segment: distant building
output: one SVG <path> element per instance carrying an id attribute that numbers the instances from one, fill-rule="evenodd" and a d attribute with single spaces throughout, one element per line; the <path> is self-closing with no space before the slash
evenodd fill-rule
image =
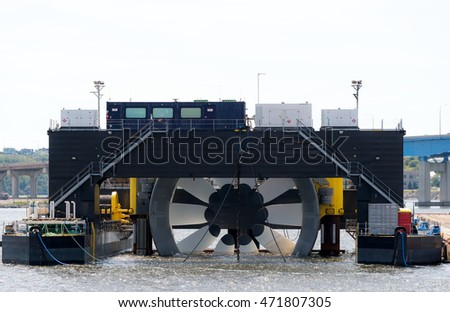
<path id="1" fill-rule="evenodd" d="M 18 153 L 18 151 L 14 148 L 3 148 L 3 153 L 5 154 L 9 154 L 14 155 Z"/>
<path id="2" fill-rule="evenodd" d="M 22 149 L 18 152 L 18 154 L 23 155 L 33 155 L 34 152 L 33 149 L 24 149 L 26 148 Z"/>
<path id="3" fill-rule="evenodd" d="M 404 171 L 403 181 L 403 185 L 404 189 L 417 189 L 419 185 L 419 170 L 415 169 L 417 170 Z"/>
<path id="4" fill-rule="evenodd" d="M 0 153 L 4 154 L 13 155 L 26 155 L 30 156 L 35 154 L 37 152 L 41 152 L 48 153 L 48 148 L 41 148 L 36 150 L 28 148 L 24 148 L 19 150 L 17 150 L 14 148 L 3 148 L 3 152 L 0 152 Z"/>

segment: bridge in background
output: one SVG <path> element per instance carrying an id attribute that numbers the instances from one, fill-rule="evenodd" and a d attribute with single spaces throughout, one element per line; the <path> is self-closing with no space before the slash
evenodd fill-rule
<path id="1" fill-rule="evenodd" d="M 10 176 L 12 180 L 12 198 L 19 198 L 19 185 L 18 181 L 20 176 L 30 176 L 30 186 L 31 190 L 30 197 L 35 199 L 37 196 L 37 181 L 38 177 L 42 174 L 48 173 L 48 162 L 28 162 L 26 163 L 22 163 L 0 164 L 0 192 L 3 192 L 2 187 L 2 181 L 6 176 Z"/>
<path id="2" fill-rule="evenodd" d="M 419 201 L 417 205 L 422 206 L 434 206 L 438 205 L 443 206 L 450 206 L 450 165 L 449 161 L 450 149 L 450 135 L 431 135 L 427 136 L 420 136 L 404 137 L 404 156 L 418 156 L 420 161 L 419 166 Z M 441 173 L 440 188 L 440 202 L 431 202 L 431 185 L 430 172 L 432 171 Z"/>

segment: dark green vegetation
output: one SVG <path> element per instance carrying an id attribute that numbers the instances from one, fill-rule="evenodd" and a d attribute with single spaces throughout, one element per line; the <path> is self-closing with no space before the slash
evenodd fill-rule
<path id="1" fill-rule="evenodd" d="M 419 158 L 415 156 L 409 157 L 409 156 L 403 158 L 404 162 L 404 171 L 418 170 L 419 164 Z"/>

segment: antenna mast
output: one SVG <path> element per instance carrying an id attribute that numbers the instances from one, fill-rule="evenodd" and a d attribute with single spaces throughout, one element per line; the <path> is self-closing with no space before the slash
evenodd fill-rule
<path id="1" fill-rule="evenodd" d="M 98 129 L 100 129 L 100 101 L 103 94 L 100 93 L 101 91 L 105 86 L 103 81 L 94 81 L 94 84 L 96 91 L 92 91 L 89 93 L 92 93 L 97 97 L 98 103 L 97 119 L 96 121 Z"/>
<path id="2" fill-rule="evenodd" d="M 359 109 L 359 90 L 362 86 L 362 80 L 352 80 L 352 86 L 356 91 L 356 93 L 352 95 L 354 95 L 356 99 L 356 107 L 358 111 Z"/>

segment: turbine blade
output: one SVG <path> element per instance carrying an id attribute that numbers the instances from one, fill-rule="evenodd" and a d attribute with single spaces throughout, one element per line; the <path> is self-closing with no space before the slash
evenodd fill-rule
<path id="1" fill-rule="evenodd" d="M 290 255 L 294 249 L 295 245 L 294 243 L 276 231 L 275 231 L 264 225 L 259 224 L 252 226 L 252 230 L 255 237 L 261 244 L 263 246 L 270 252 L 274 254 Z"/>
<path id="2" fill-rule="evenodd" d="M 170 204 L 169 214 L 170 222 L 172 226 L 186 225 L 201 224 L 207 222 L 204 216 L 205 211 L 207 207 L 206 206 L 190 204 L 174 203 Z"/>
<path id="3" fill-rule="evenodd" d="M 265 204 L 273 200 L 287 191 L 293 188 L 295 185 L 293 180 L 289 178 L 269 178 L 260 185 L 258 189 L 259 193 L 263 196 Z"/>
<path id="4" fill-rule="evenodd" d="M 300 194 L 298 189 L 291 188 L 293 189 L 288 190 L 284 193 L 277 197 L 273 200 L 269 202 L 266 202 L 266 205 L 280 204 L 284 204 L 297 203 L 301 202 Z"/>
<path id="5" fill-rule="evenodd" d="M 194 179 L 190 178 L 180 178 L 178 182 L 178 187 L 182 188 L 205 203 L 208 203 L 210 195 L 216 191 L 211 183 L 206 180 L 202 178 L 198 178 Z"/>
<path id="6" fill-rule="evenodd" d="M 269 224 L 278 225 L 282 225 L 300 227 L 302 226 L 303 211 L 301 203 L 294 203 L 290 204 L 277 204 L 265 206 L 268 212 L 268 216 L 267 221 Z"/>
<path id="7" fill-rule="evenodd" d="M 225 234 L 220 240 L 216 246 L 214 250 L 214 254 L 219 255 L 233 255 L 235 250 L 235 244 L 233 236 L 230 234 Z"/>
<path id="8" fill-rule="evenodd" d="M 213 244 L 220 232 L 220 228 L 216 225 L 211 225 L 210 227 L 206 226 L 198 230 L 185 238 L 177 244 L 177 246 L 180 252 L 186 254 L 197 254 L 201 253 L 212 244 Z"/>
<path id="9" fill-rule="evenodd" d="M 257 254 L 260 252 L 259 251 L 255 243 L 252 239 L 248 234 L 245 234 L 239 237 L 239 249 L 240 253 L 247 254 Z"/>

